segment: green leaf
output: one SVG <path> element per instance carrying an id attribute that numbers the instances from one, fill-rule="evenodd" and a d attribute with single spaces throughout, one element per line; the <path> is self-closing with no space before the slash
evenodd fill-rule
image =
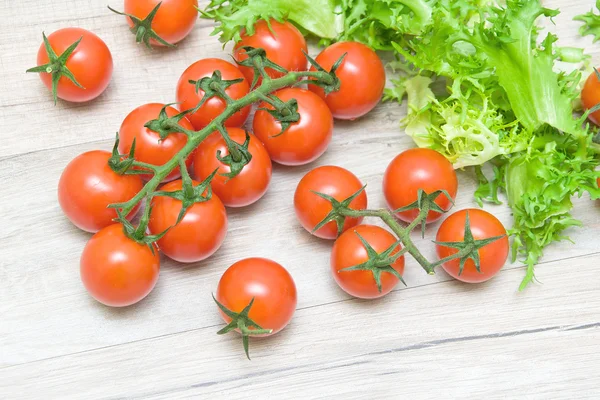
<path id="1" fill-rule="evenodd" d="M 600 40 L 600 15 L 595 13 L 593 8 L 590 12 L 580 15 L 578 15 L 573 18 L 576 21 L 580 21 L 584 23 L 580 28 L 580 32 L 581 36 L 593 35 L 593 42 Z M 600 11 L 600 1 L 596 1 L 596 9 Z"/>

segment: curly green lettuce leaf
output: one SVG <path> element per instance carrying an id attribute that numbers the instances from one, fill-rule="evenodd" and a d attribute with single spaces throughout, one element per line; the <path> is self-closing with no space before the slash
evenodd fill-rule
<path id="1" fill-rule="evenodd" d="M 580 28 L 580 35 L 583 36 L 592 35 L 594 43 L 600 39 L 600 15 L 595 13 L 593 9 L 589 12 L 581 15 L 578 15 L 573 18 L 576 21 L 580 21 L 584 23 Z M 600 0 L 596 1 L 596 9 L 600 11 Z"/>

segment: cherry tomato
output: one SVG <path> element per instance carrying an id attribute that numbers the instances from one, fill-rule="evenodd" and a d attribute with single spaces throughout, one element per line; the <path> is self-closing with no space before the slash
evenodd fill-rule
<path id="1" fill-rule="evenodd" d="M 114 224 L 102 229 L 91 238 L 86 245 L 81 257 L 80 268 L 81 278 L 86 289 L 97 301 L 109 306 L 119 307 L 131 305 L 140 301 L 150 293 L 158 280 L 160 265 L 159 253 L 155 246 L 154 254 L 148 245 L 139 244 L 125 235 L 121 224 Z"/>
<path id="2" fill-rule="evenodd" d="M 452 199 L 456 198 L 458 186 L 457 176 L 450 162 L 442 154 L 430 149 L 414 148 L 403 152 L 393 159 L 384 174 L 383 185 L 384 196 L 390 209 L 395 210 L 409 205 L 418 200 L 418 190 L 422 189 L 428 194 L 441 190 L 446 190 Z M 398 218 L 406 222 L 411 222 L 419 215 L 419 209 L 404 211 L 397 214 Z M 434 202 L 444 210 L 448 210 L 453 204 L 444 194 L 440 194 Z M 435 221 L 441 217 L 440 212 L 430 211 L 427 217 L 427 223 Z"/>
<path id="3" fill-rule="evenodd" d="M 83 153 L 71 161 L 64 170 L 60 178 L 58 188 L 58 200 L 63 211 L 72 223 L 81 229 L 90 232 L 96 232 L 105 227 L 114 224 L 113 219 L 117 217 L 115 210 L 107 207 L 111 204 L 125 202 L 134 197 L 143 187 L 143 183 L 139 176 L 133 175 L 118 175 L 107 165 L 112 153 L 105 151 L 96 150 Z M 129 219 L 133 218 L 138 211 L 139 205 L 128 215 Z"/>
<path id="4" fill-rule="evenodd" d="M 241 40 L 235 45 L 233 56 L 237 61 L 243 61 L 248 57 L 242 47 L 247 46 L 264 49 L 269 60 L 289 71 L 306 71 L 308 67 L 308 63 L 306 57 L 302 51 L 307 52 L 307 45 L 305 39 L 297 28 L 288 22 L 281 23 L 275 20 L 270 20 L 268 25 L 265 20 L 259 20 L 254 27 L 255 32 L 251 35 L 247 35 L 244 28 L 241 34 Z M 243 72 L 250 84 L 254 77 L 254 71 L 252 67 L 240 66 L 241 71 Z M 270 77 L 275 78 L 283 76 L 284 74 L 267 67 L 266 71 Z"/>
<path id="5" fill-rule="evenodd" d="M 204 91 L 200 90 L 196 93 L 196 86 L 188 81 L 198 81 L 203 78 L 212 76 L 214 71 L 220 71 L 223 80 L 227 80 L 244 79 L 244 81 L 230 86 L 225 91 L 232 99 L 237 100 L 248 94 L 249 90 L 249 85 L 244 76 L 238 68 L 232 64 L 224 60 L 213 58 L 199 60 L 186 69 L 180 78 L 177 87 L 177 102 L 181 104 L 179 109 L 186 110 L 195 108 L 199 102 L 204 96 Z M 187 117 L 197 131 L 206 126 L 226 109 L 226 102 L 221 98 L 214 96 L 207 100 L 198 111 L 192 114 L 188 114 Z M 225 121 L 225 126 L 232 127 L 241 127 L 246 120 L 250 112 L 250 106 L 247 106 L 233 115 Z"/>
<path id="6" fill-rule="evenodd" d="M 125 0 L 124 5 L 124 12 L 140 19 L 143 21 L 160 2 L 161 4 L 152 22 L 151 27 L 154 32 L 162 39 L 171 44 L 177 43 L 184 39 L 193 29 L 198 18 L 198 4 L 197 0 Z M 163 46 L 165 45 L 151 38 L 150 45 Z M 128 16 L 127 21 L 130 27 L 135 26 Z"/>
<path id="7" fill-rule="evenodd" d="M 335 239 L 338 235 L 338 229 L 335 222 L 331 221 L 315 232 L 311 232 L 327 215 L 332 209 L 331 203 L 315 194 L 314 192 L 323 193 L 333 197 L 340 202 L 348 198 L 361 189 L 363 185 L 357 177 L 348 170 L 335 166 L 322 166 L 314 169 L 305 175 L 298 184 L 294 198 L 294 205 L 297 218 L 305 229 L 321 239 Z M 367 197 L 364 190 L 349 204 L 349 208 L 357 210 L 366 209 L 367 205 Z M 363 218 L 346 218 L 343 227 L 343 232 L 359 224 Z"/>
<path id="8" fill-rule="evenodd" d="M 465 227 L 467 212 L 470 220 L 470 227 L 474 240 L 481 240 L 505 235 L 504 237 L 484 246 L 478 250 L 480 261 L 481 272 L 478 272 L 472 259 L 466 261 L 463 271 L 459 275 L 460 261 L 456 259 L 444 263 L 443 267 L 446 272 L 457 280 L 470 283 L 477 283 L 486 281 L 495 276 L 504 265 L 507 259 L 509 250 L 509 243 L 506 230 L 500 221 L 490 213 L 479 209 L 465 209 L 452 214 L 441 224 L 436 237 L 436 242 L 460 242 L 464 240 Z M 458 249 L 441 245 L 436 245 L 437 254 L 442 259 L 458 252 Z"/>
<path id="9" fill-rule="evenodd" d="M 214 193 L 209 200 L 193 204 L 186 212 L 182 220 L 176 225 L 182 205 L 181 201 L 170 197 L 162 196 L 153 197 L 150 218 L 148 227 L 151 234 L 158 234 L 170 228 L 167 232 L 157 243 L 160 250 L 167 256 L 179 262 L 189 263 L 204 260 L 216 252 L 223 242 L 226 236 L 228 222 L 225 207 Z M 171 192 L 182 190 L 182 180 L 177 180 L 164 185 L 160 191 Z M 196 186 L 200 183 L 194 181 L 192 185 Z"/>
<path id="10" fill-rule="evenodd" d="M 229 152 L 228 148 L 220 133 L 214 132 L 200 144 L 196 151 L 193 168 L 196 178 L 200 181 L 204 180 L 217 168 L 219 169 L 217 174 L 213 179 L 211 183 L 213 190 L 225 205 L 231 207 L 242 207 L 253 203 L 260 199 L 267 191 L 272 176 L 272 165 L 268 154 L 263 145 L 254 135 L 250 134 L 250 139 L 248 151 L 252 156 L 251 160 L 236 177 L 229 178 L 220 174 L 230 173 L 230 167 L 217 159 L 217 152 L 221 151 L 221 157 L 225 157 Z M 240 144 L 244 143 L 246 139 L 246 134 L 244 130 L 237 128 L 226 128 L 231 140 Z"/>
<path id="11" fill-rule="evenodd" d="M 310 163 L 322 155 L 326 150 L 331 140 L 333 131 L 333 118 L 326 104 L 315 94 L 307 90 L 296 88 L 287 88 L 274 93 L 278 98 L 285 102 L 293 99 L 297 99 L 299 120 L 293 123 L 281 135 L 281 123 L 266 111 L 259 108 L 273 109 L 273 107 L 266 103 L 261 104 L 255 114 L 253 128 L 255 135 L 263 142 L 273 161 L 285 165 L 300 165 Z"/>
<path id="12" fill-rule="evenodd" d="M 120 139 L 119 148 L 120 153 L 124 154 L 128 154 L 134 139 L 136 140 L 136 145 L 134 157 L 138 161 L 160 166 L 171 160 L 185 145 L 187 141 L 187 136 L 182 133 L 171 133 L 162 141 L 159 134 L 144 126 L 147 122 L 157 119 L 164 104 L 156 103 L 149 103 L 141 106 L 132 111 L 125 119 L 120 127 L 119 134 Z M 175 179 L 180 176 L 180 171 L 177 166 L 164 180 L 167 181 Z M 178 124 L 186 129 L 193 130 L 191 123 L 184 117 Z M 177 115 L 179 111 L 172 107 L 167 107 L 166 112 L 169 117 Z M 150 179 L 152 176 L 148 174 L 139 175 L 144 179 Z M 191 165 L 192 157 L 185 161 L 188 167 Z"/>
<path id="13" fill-rule="evenodd" d="M 287 270 L 276 262 L 263 258 L 248 258 L 235 263 L 226 270 L 219 282 L 216 294 L 217 301 L 233 312 L 239 313 L 254 299 L 252 306 L 249 312 L 248 317 L 264 329 L 272 329 L 272 335 L 282 330 L 289 322 L 294 314 L 297 302 L 297 293 L 295 283 Z M 222 317 L 226 323 L 230 322 L 231 318 L 221 312 Z"/>
<path id="14" fill-rule="evenodd" d="M 582 90 L 581 97 L 582 103 L 585 109 L 588 110 L 599 104 L 600 104 L 600 78 L 597 73 L 593 72 L 587 79 Z M 589 115 L 589 118 L 594 124 L 599 125 L 600 123 L 600 110 Z"/>
<path id="15" fill-rule="evenodd" d="M 343 290 L 354 297 L 369 299 L 381 297 L 390 292 L 397 284 L 399 280 L 393 273 L 383 271 L 380 273 L 381 291 L 380 293 L 374 276 L 374 272 L 370 270 L 342 270 L 359 265 L 369 261 L 367 250 L 360 239 L 361 236 L 379 255 L 388 249 L 398 241 L 391 233 L 384 229 L 373 225 L 359 225 L 346 231 L 335 241 L 331 255 L 331 269 L 334 279 Z M 396 261 L 389 265 L 401 275 L 404 271 L 404 256 L 400 256 Z M 389 255 L 392 256 L 400 251 L 401 247 L 398 243 L 396 249 Z"/>
<path id="16" fill-rule="evenodd" d="M 314 60 L 326 70 L 329 71 L 338 59 L 346 54 L 345 58 L 337 70 L 336 74 L 341 83 L 339 91 L 325 95 L 323 88 L 310 84 L 308 88 L 316 93 L 325 100 L 335 118 L 353 120 L 366 114 L 378 104 L 382 96 L 386 80 L 384 66 L 375 52 L 366 45 L 355 42 L 338 42 L 324 49 Z"/>
<path id="17" fill-rule="evenodd" d="M 113 68 L 113 61 L 111 53 L 104 41 L 92 32 L 79 28 L 64 28 L 53 33 L 47 38 L 54 52 L 59 57 L 72 45 L 82 39 L 66 61 L 65 66 L 72 74 L 75 79 L 82 87 L 78 86 L 66 76 L 62 75 L 57 86 L 57 97 L 72 102 L 87 102 L 101 95 L 108 86 L 112 76 Z M 39 47 L 37 58 L 37 66 L 47 65 L 50 60 L 44 44 Z M 42 72 L 40 76 L 47 89 L 53 90 L 51 73 Z"/>

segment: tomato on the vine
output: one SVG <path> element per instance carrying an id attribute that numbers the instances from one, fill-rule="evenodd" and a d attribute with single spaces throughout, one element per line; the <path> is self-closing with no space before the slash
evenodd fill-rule
<path id="1" fill-rule="evenodd" d="M 458 186 L 457 177 L 452 165 L 444 156 L 434 150 L 422 148 L 415 148 L 404 151 L 394 158 L 385 171 L 383 182 L 383 192 L 388 205 L 392 211 L 409 205 L 417 201 L 419 189 L 423 190 L 426 194 L 431 194 L 439 190 L 445 190 L 452 200 L 442 193 L 435 199 L 435 203 L 443 210 L 447 210 L 452 206 L 452 202 L 456 197 Z M 398 218 L 406 222 L 412 222 L 419 214 L 418 208 L 397 213 Z M 427 216 L 427 222 L 433 222 L 440 218 L 442 214 L 435 211 L 430 211 Z"/>
<path id="2" fill-rule="evenodd" d="M 267 191 L 272 176 L 272 164 L 268 154 L 262 143 L 253 135 L 249 133 L 248 151 L 252 157 L 250 162 L 244 166 L 240 173 L 232 178 L 223 175 L 231 172 L 230 166 L 217 159 L 218 152 L 222 158 L 229 155 L 229 149 L 220 132 L 214 132 L 209 136 L 198 146 L 194 158 L 193 170 L 198 181 L 202 181 L 212 174 L 214 170 L 218 168 L 217 174 L 211 182 L 212 189 L 226 206 L 233 207 L 242 207 L 253 203 L 260 199 Z M 232 141 L 242 145 L 246 140 L 246 132 L 238 128 L 227 128 L 227 132 Z"/>
<path id="3" fill-rule="evenodd" d="M 94 235 L 87 243 L 81 256 L 80 267 L 81 279 L 88 292 L 98 301 L 109 306 L 119 307 L 131 305 L 138 302 L 148 295 L 154 287 L 158 279 L 160 266 L 160 260 L 158 249 L 154 245 L 154 251 L 147 245 L 138 243 L 125 235 L 122 224 L 114 224 L 104 228 Z"/>
<path id="4" fill-rule="evenodd" d="M 117 217 L 115 209 L 107 208 L 109 204 L 126 202 L 135 196 L 143 187 L 143 183 L 139 176 L 133 175 L 120 175 L 111 169 L 108 162 L 112 155 L 106 151 L 95 150 L 84 153 L 78 156 L 67 165 L 60 178 L 58 188 L 58 200 L 63 211 L 70 221 L 80 229 L 90 232 L 96 232 L 105 227 L 114 223 L 113 219 Z M 139 205 L 128 215 L 129 219 L 133 218 L 139 209 Z"/>
<path id="5" fill-rule="evenodd" d="M 249 84 L 240 70 L 232 64 L 224 60 L 213 58 L 199 60 L 186 69 L 180 78 L 177 85 L 177 102 L 180 103 L 180 109 L 186 110 L 195 108 L 204 96 L 205 92 L 200 89 L 196 90 L 196 85 L 189 81 L 197 82 L 206 77 L 211 77 L 215 71 L 219 71 L 223 80 L 229 80 L 244 79 L 243 81 L 232 85 L 225 89 L 225 93 L 234 100 L 238 100 L 248 94 L 249 90 Z M 208 99 L 195 113 L 186 115 L 196 130 L 200 130 L 206 126 L 216 118 L 225 110 L 227 105 L 226 101 L 216 95 Z M 241 127 L 246 120 L 250 112 L 250 106 L 247 106 L 233 115 L 225 121 L 225 126 L 230 127 Z"/>
<path id="6" fill-rule="evenodd" d="M 300 165 L 310 163 L 322 155 L 326 150 L 331 140 L 333 131 L 333 117 L 323 100 L 313 93 L 307 90 L 298 88 L 285 88 L 273 94 L 283 102 L 287 102 L 293 99 L 297 100 L 297 111 L 299 115 L 299 121 L 291 123 L 282 133 L 282 124 L 273 116 L 262 108 L 273 110 L 274 107 L 264 102 L 259 107 L 255 114 L 253 125 L 254 134 L 263 142 L 273 161 L 285 165 Z"/>
<path id="7" fill-rule="evenodd" d="M 335 118 L 353 120 L 366 114 L 378 104 L 382 96 L 386 80 L 385 72 L 383 64 L 375 52 L 366 45 L 356 42 L 338 42 L 324 49 L 315 59 L 317 63 L 327 71 L 330 71 L 333 66 L 341 57 L 345 55 L 344 59 L 336 71 L 336 75 L 340 81 L 340 87 L 338 91 L 326 95 L 322 87 L 310 84 L 308 88 L 324 99 Z M 310 70 L 316 70 L 312 66 Z"/>
<path id="8" fill-rule="evenodd" d="M 404 271 L 404 256 L 401 256 L 386 266 L 389 270 L 376 266 L 365 265 L 370 259 L 367 248 L 360 238 L 364 239 L 377 254 L 383 253 L 394 246 L 388 257 L 392 257 L 401 250 L 401 246 L 390 232 L 380 227 L 372 225 L 359 225 L 351 229 L 347 230 L 335 241 L 331 255 L 331 269 L 334 279 L 343 290 L 354 297 L 369 299 L 381 297 L 387 294 L 396 286 L 399 280 L 395 273 L 401 276 Z M 346 270 L 350 267 L 365 266 L 360 269 Z M 380 282 L 380 289 L 377 284 L 376 273 Z M 389 268 L 396 272 L 390 272 Z"/>
<path id="9" fill-rule="evenodd" d="M 183 133 L 171 133 L 162 140 L 158 133 L 144 126 L 150 121 L 157 119 L 162 109 L 165 105 L 158 103 L 148 103 L 137 108 L 127 115 L 122 124 L 119 131 L 119 151 L 123 154 L 129 153 L 135 138 L 136 144 L 134 158 L 138 161 L 155 165 L 160 166 L 171 160 L 185 145 L 187 141 L 187 136 Z M 187 118 L 183 117 L 179 122 L 179 126 L 192 131 L 193 127 Z M 180 177 L 179 167 L 177 167 L 165 178 L 165 182 Z M 166 113 L 170 118 L 180 113 L 178 110 L 170 106 L 166 108 Z M 141 177 L 149 180 L 152 176 L 148 174 L 142 174 Z M 186 161 L 186 165 L 190 166 L 193 158 L 189 157 Z"/>
<path id="10" fill-rule="evenodd" d="M 455 259 L 445 262 L 442 266 L 447 273 L 456 279 L 464 282 L 473 283 L 483 282 L 495 276 L 504 265 L 507 259 L 509 251 L 509 243 L 506 230 L 502 224 L 495 216 L 481 209 L 465 209 L 452 214 L 441 224 L 436 237 L 436 249 L 438 256 L 442 259 L 457 253 L 460 249 L 443 245 L 439 242 L 457 243 L 465 240 L 465 227 L 468 214 L 471 235 L 475 241 L 498 237 L 502 237 L 478 249 L 480 264 L 480 273 L 477 269 L 473 259 L 467 259 L 461 273 L 460 268 L 460 259 Z"/>
<path id="11" fill-rule="evenodd" d="M 272 330 L 270 334 L 274 334 L 282 330 L 289 322 L 294 314 L 297 302 L 297 293 L 295 284 L 289 272 L 281 265 L 271 260 L 263 258 L 248 258 L 236 262 L 227 269 L 219 281 L 216 293 L 216 300 L 230 311 L 239 313 L 253 301 L 248 317 L 263 329 Z M 221 315 L 226 323 L 231 322 L 232 318 L 221 311 Z M 249 326 L 249 330 L 255 329 Z"/>
<path id="12" fill-rule="evenodd" d="M 159 46 L 173 45 L 181 41 L 191 32 L 195 25 L 198 18 L 198 0 L 125 0 L 124 5 L 124 13 L 135 17 L 143 22 L 150 22 L 149 26 L 143 25 L 138 27 L 128 15 L 126 18 L 128 23 L 138 38 L 138 42 L 144 42 L 148 41 L 150 45 Z M 148 17 L 157 6 L 159 7 L 154 16 L 148 19 Z"/>
<path id="13" fill-rule="evenodd" d="M 166 196 L 155 196 L 152 201 L 152 208 L 148 227 L 150 234 L 159 234 L 168 229 L 167 233 L 156 243 L 162 253 L 178 262 L 189 263 L 203 260 L 215 253 L 224 241 L 227 231 L 228 220 L 224 205 L 216 195 L 212 194 L 209 200 L 195 203 L 187 209 L 182 220 L 176 224 L 182 207 L 182 201 Z M 182 180 L 177 180 L 168 183 L 161 188 L 161 192 L 172 192 L 179 191 L 183 188 Z M 198 182 L 193 181 L 193 186 L 198 186 Z"/>
<path id="14" fill-rule="evenodd" d="M 46 87 L 52 91 L 54 96 L 70 102 L 84 102 L 92 100 L 104 92 L 111 80 L 113 69 L 113 61 L 111 53 L 104 41 L 92 32 L 79 28 L 63 28 L 44 38 L 44 43 L 40 46 L 37 57 L 37 68 L 32 68 L 27 72 L 40 72 L 40 77 Z M 53 76 L 59 77 L 54 87 Z M 47 47 L 51 48 L 51 54 L 48 54 Z M 61 59 L 66 56 L 66 60 Z M 72 48 L 76 43 L 76 47 Z"/>
<path id="15" fill-rule="evenodd" d="M 264 49 L 269 60 L 289 71 L 306 71 L 308 68 L 308 63 L 306 57 L 303 52 L 307 53 L 307 45 L 303 36 L 295 26 L 288 22 L 281 23 L 273 19 L 268 22 L 261 20 L 257 21 L 254 27 L 254 33 L 249 36 L 244 28 L 241 34 L 241 40 L 235 45 L 233 56 L 238 62 L 247 59 L 246 51 L 241 48 L 247 46 Z M 250 84 L 253 81 L 254 75 L 253 67 L 239 66 Z M 266 68 L 266 72 L 270 77 L 275 78 L 283 76 L 284 74 L 271 68 Z"/>
<path id="16" fill-rule="evenodd" d="M 318 237 L 325 239 L 335 239 L 338 235 L 338 228 L 335 221 L 331 221 L 313 233 L 312 231 L 332 210 L 332 204 L 327 200 L 319 196 L 315 192 L 326 194 L 341 202 L 349 198 L 362 189 L 363 185 L 357 177 L 349 171 L 343 168 L 335 166 L 322 166 L 314 169 L 305 175 L 298 184 L 294 197 L 294 205 L 297 218 L 305 229 Z M 349 208 L 356 210 L 367 209 L 367 194 L 363 191 L 349 203 Z M 363 218 L 345 218 L 343 231 L 360 224 Z"/>
<path id="17" fill-rule="evenodd" d="M 586 80 L 583 88 L 581 93 L 581 97 L 582 103 L 585 109 L 588 110 L 600 104 L 600 74 L 595 71 Z M 600 110 L 590 113 L 589 118 L 594 124 L 599 125 L 600 123 Z"/>

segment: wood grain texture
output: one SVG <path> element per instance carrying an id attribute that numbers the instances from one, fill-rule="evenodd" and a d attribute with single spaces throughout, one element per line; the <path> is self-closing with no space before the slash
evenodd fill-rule
<path id="1" fill-rule="evenodd" d="M 598 270 L 600 223 L 600 206 L 584 197 L 576 200 L 575 215 L 584 222 L 585 228 L 568 231 L 576 244 L 565 242 L 551 245 L 536 272 L 541 283 L 520 294 L 516 290 L 524 272 L 520 264 L 506 265 L 500 275 L 484 285 L 472 286 L 456 283 L 441 271 L 429 277 L 409 258 L 405 278 L 409 287 L 399 287 L 385 299 L 369 302 L 348 298 L 329 277 L 329 243 L 311 237 L 296 222 L 291 204 L 296 182 L 316 165 L 336 164 L 352 170 L 366 184 L 371 208 L 384 206 L 380 189 L 382 174 L 390 159 L 412 144 L 397 128 L 406 108 L 386 103 L 360 121 L 336 123 L 334 139 L 329 151 L 313 165 L 295 168 L 275 167 L 272 187 L 260 202 L 242 210 L 229 210 L 230 231 L 223 247 L 207 261 L 183 267 L 163 258 L 159 284 L 149 297 L 133 307 L 115 310 L 99 305 L 86 294 L 79 279 L 79 255 L 90 235 L 78 231 L 62 216 L 55 196 L 61 170 L 76 155 L 95 148 L 110 149 L 115 132 L 128 111 L 148 101 L 172 102 L 179 74 L 191 63 L 203 57 L 229 57 L 211 33 L 211 23 L 200 21 L 191 36 L 176 49 L 150 52 L 135 44 L 122 19 L 106 10 L 106 2 L 98 0 L 0 1 L 0 13 L 9 24 L 0 24 L 0 179 L 4 185 L 0 210 L 0 399 L 65 398 L 182 398 L 239 399 L 252 397 L 358 399 L 417 398 L 599 398 L 600 392 L 600 302 Z M 237 335 L 215 336 L 222 323 L 210 296 L 224 270 L 235 261 L 250 256 L 270 257 L 284 265 L 292 273 L 299 290 L 298 310 L 290 326 L 274 338 L 251 340 L 252 363 L 245 360 Z M 115 75 L 107 92 L 90 104 L 74 105 L 61 102 L 55 107 L 38 77 L 23 72 L 34 63 L 42 33 L 73 25 L 92 30 L 105 40 L 115 57 Z M 553 0 L 544 4 L 562 9 L 554 28 L 564 45 L 586 46 L 596 62 L 600 47 L 577 35 L 578 24 L 571 17 L 588 10 L 594 1 Z M 474 178 L 463 172 L 456 208 L 473 207 Z M 426 239 L 414 238 L 429 259 L 435 258 L 430 241 L 438 225 L 428 228 Z M 512 222 L 509 208 L 489 207 L 507 226 Z"/>

